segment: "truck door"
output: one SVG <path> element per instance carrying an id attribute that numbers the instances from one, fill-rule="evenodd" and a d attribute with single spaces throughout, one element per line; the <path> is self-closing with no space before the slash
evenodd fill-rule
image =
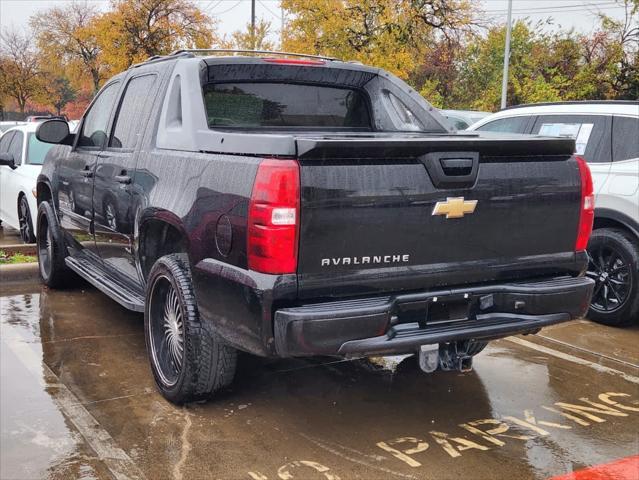
<path id="1" fill-rule="evenodd" d="M 58 170 L 58 214 L 61 227 L 74 237 L 81 246 L 90 251 L 96 251 L 92 227 L 93 213 L 92 197 L 95 171 L 99 154 L 106 144 L 108 123 L 114 106 L 120 82 L 116 81 L 104 87 L 92 103 L 83 118 L 75 145 L 67 157 L 62 161 Z"/>
<path id="2" fill-rule="evenodd" d="M 106 264 L 136 282 L 140 280 L 135 259 L 134 232 L 138 206 L 137 197 L 133 194 L 135 187 L 136 165 L 140 141 L 149 115 L 149 111 L 155 91 L 157 74 L 142 74 L 129 79 L 121 98 L 106 147 L 100 154 L 96 170 L 93 194 L 93 203 L 95 214 L 95 230 L 97 250 Z"/>

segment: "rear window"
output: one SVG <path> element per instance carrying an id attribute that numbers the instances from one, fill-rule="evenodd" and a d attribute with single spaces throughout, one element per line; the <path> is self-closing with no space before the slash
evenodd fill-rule
<path id="1" fill-rule="evenodd" d="M 204 86 L 204 98 L 209 128 L 223 127 L 250 128 L 323 128 L 371 130 L 372 126 L 367 97 L 364 93 L 356 89 L 299 84 L 265 83 L 251 83 L 240 82 L 208 84 Z"/>

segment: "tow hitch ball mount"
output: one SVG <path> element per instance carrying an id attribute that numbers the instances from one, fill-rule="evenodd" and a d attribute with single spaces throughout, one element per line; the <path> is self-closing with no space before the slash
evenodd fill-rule
<path id="1" fill-rule="evenodd" d="M 430 345 L 421 345 L 419 352 L 419 365 L 422 370 L 427 373 L 431 373 L 439 369 L 446 371 L 456 370 L 462 372 L 468 372 L 472 370 L 473 356 L 468 354 L 468 348 L 469 342 L 453 342 Z"/>

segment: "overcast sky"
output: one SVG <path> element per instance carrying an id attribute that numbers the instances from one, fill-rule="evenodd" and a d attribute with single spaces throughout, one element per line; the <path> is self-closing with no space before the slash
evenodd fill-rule
<path id="1" fill-rule="evenodd" d="M 580 31 L 591 31 L 596 22 L 595 14 L 598 10 L 614 17 L 620 17 L 623 13 L 623 7 L 611 0 L 513 0 L 513 18 L 529 17 L 533 21 L 544 20 L 552 16 L 556 25 L 568 28 L 572 27 Z M 196 0 L 197 4 L 210 15 L 219 19 L 219 32 L 227 34 L 242 28 L 250 20 L 251 0 Z M 53 5 L 63 5 L 71 0 L 0 0 L 0 25 L 3 30 L 10 27 L 28 28 L 28 18 L 35 13 L 45 10 Z M 281 25 L 281 13 L 279 0 L 257 0 L 256 5 L 257 16 L 270 20 L 276 37 Z M 497 20 L 506 21 L 507 0 L 482 0 L 487 17 Z M 108 8 L 109 0 L 86 0 L 101 8 Z"/>

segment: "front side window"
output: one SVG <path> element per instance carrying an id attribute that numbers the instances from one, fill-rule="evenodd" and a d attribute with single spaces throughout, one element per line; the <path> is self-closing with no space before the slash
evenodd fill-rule
<path id="1" fill-rule="evenodd" d="M 143 75 L 130 80 L 122 97 L 116 119 L 112 135 L 109 141 L 109 147 L 113 148 L 134 149 L 143 126 L 142 121 L 145 115 L 147 106 L 156 77 L 155 75 Z"/>
<path id="2" fill-rule="evenodd" d="M 27 152 L 26 156 L 27 160 L 26 163 L 36 165 L 43 165 L 47 152 L 54 146 L 52 144 L 41 142 L 37 139 L 35 133 L 30 133 L 28 136 Z"/>
<path id="3" fill-rule="evenodd" d="M 203 92 L 209 128 L 323 128 L 372 130 L 372 126 L 366 95 L 357 89 L 301 84 L 261 83 L 238 82 L 210 84 L 205 85 Z"/>
<path id="4" fill-rule="evenodd" d="M 6 153 L 9 149 L 9 145 L 11 144 L 11 141 L 15 132 L 11 131 L 2 135 L 2 137 L 0 137 L 0 152 Z"/>
<path id="5" fill-rule="evenodd" d="M 502 118 L 489 122 L 475 129 L 478 131 L 501 132 L 506 133 L 526 133 L 526 126 L 529 122 L 530 116 L 516 116 L 518 117 Z"/>
<path id="6" fill-rule="evenodd" d="M 18 165 L 22 163 L 22 151 L 24 138 L 24 134 L 20 131 L 15 131 L 15 132 L 8 149 L 8 152 L 12 154 L 14 159 L 15 164 Z"/>
<path id="7" fill-rule="evenodd" d="M 116 82 L 109 85 L 102 90 L 86 115 L 82 126 L 82 130 L 78 142 L 78 146 L 87 147 L 101 147 L 105 144 L 107 137 L 106 133 L 109 119 L 115 100 L 118 89 L 119 83 Z"/>

